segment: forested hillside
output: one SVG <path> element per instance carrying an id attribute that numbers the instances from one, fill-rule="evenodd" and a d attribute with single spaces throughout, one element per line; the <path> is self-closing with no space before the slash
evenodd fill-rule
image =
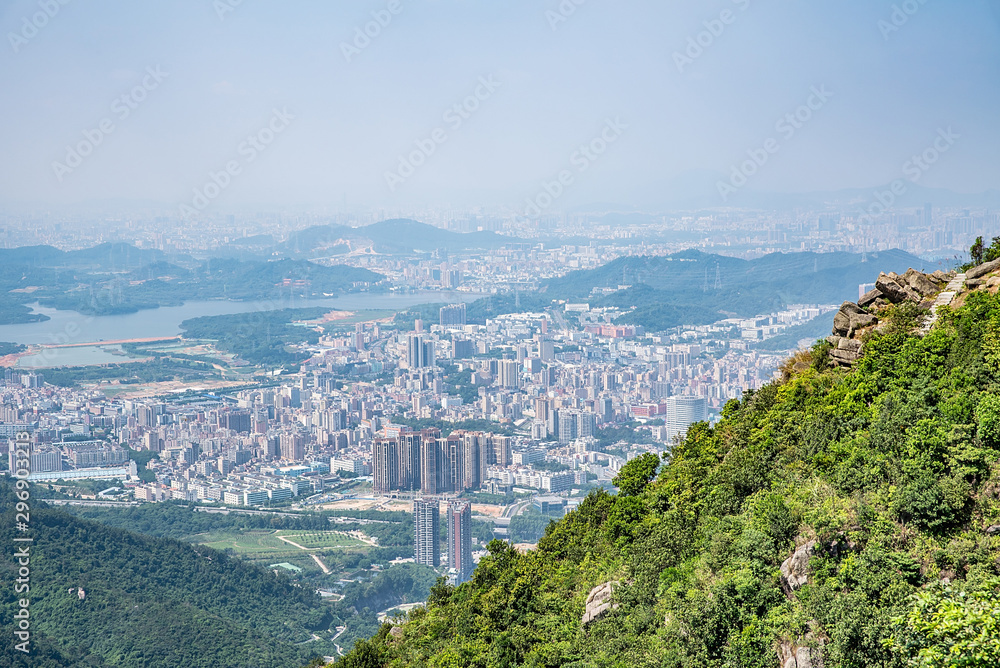
<path id="1" fill-rule="evenodd" d="M 843 252 L 821 253 L 774 253 L 752 260 L 706 253 L 692 248 L 669 256 L 628 256 L 619 258 L 597 268 L 573 271 L 563 276 L 542 281 L 538 291 L 491 295 L 468 305 L 469 321 L 481 322 L 498 314 L 525 311 L 543 311 L 551 307 L 553 300 L 588 303 L 592 307 L 609 307 L 627 311 L 619 318 L 618 323 L 644 326 L 649 331 L 660 331 L 682 325 L 710 324 L 729 317 L 750 317 L 775 311 L 791 304 L 831 304 L 857 298 L 858 285 L 873 281 L 878 270 L 904 272 L 909 266 L 920 267 L 925 263 L 919 258 L 899 250 L 884 251 L 870 256 Z M 422 317 L 432 317 L 436 311 L 429 309 Z"/>
<path id="2" fill-rule="evenodd" d="M 32 314 L 29 305 L 37 303 L 45 307 L 78 311 L 90 315 L 113 315 L 182 304 L 186 301 L 224 299 L 243 301 L 270 300 L 277 302 L 292 295 L 311 297 L 350 291 L 358 284 L 380 282 L 384 276 L 368 270 L 343 265 L 327 266 L 303 260 L 282 259 L 274 261 L 212 258 L 203 261 L 181 255 L 173 259 L 185 266 L 168 262 L 161 251 L 138 249 L 127 244 L 101 244 L 86 250 L 64 252 L 48 246 L 0 249 L 0 324 L 34 322 L 48 319 L 44 314 Z"/>
<path id="3" fill-rule="evenodd" d="M 30 591 L 16 595 L 12 584 L 19 568 L 17 560 L 9 557 L 0 562 L 5 585 L 0 601 L 3 634 L 6 639 L 0 650 L 0 666 L 42 668 L 88 666 L 99 667 L 172 668 L 267 667 L 302 666 L 313 657 L 336 652 L 327 642 L 309 642 L 313 632 L 324 632 L 333 620 L 328 607 L 313 590 L 293 585 L 287 578 L 202 546 L 193 546 L 173 540 L 142 536 L 87 521 L 36 503 L 30 513 L 30 533 L 15 533 L 15 499 L 10 482 L 0 483 L 0 506 L 3 522 L 0 535 L 13 554 L 14 536 L 30 535 Z M 26 655 L 14 649 L 12 618 L 19 598 L 30 599 L 31 654 Z"/>
<path id="4" fill-rule="evenodd" d="M 428 608 L 411 612 L 404 624 L 387 625 L 336 665 L 346 668 L 421 666 L 481 667 L 528 666 L 705 668 L 973 666 L 1000 666 L 1000 395 L 1000 277 L 975 282 L 979 289 L 962 293 L 925 337 L 917 333 L 922 312 L 911 303 L 878 307 L 879 326 L 864 336 L 864 353 L 851 369 L 833 367 L 826 342 L 786 363 L 784 379 L 729 403 L 718 426 L 696 425 L 666 463 L 651 454 L 629 462 L 616 480 L 620 494 L 592 493 L 579 508 L 548 528 L 537 549 L 523 554 L 496 540 L 470 582 L 455 588 L 436 586 Z"/>

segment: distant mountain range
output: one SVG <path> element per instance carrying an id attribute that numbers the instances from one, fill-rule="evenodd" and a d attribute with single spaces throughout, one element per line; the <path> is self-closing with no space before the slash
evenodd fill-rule
<path id="1" fill-rule="evenodd" d="M 747 317 L 772 312 L 790 304 L 836 304 L 858 298 L 858 285 L 874 282 L 880 272 L 902 272 L 911 267 L 929 271 L 940 268 L 904 251 L 893 250 L 865 255 L 848 253 L 776 253 L 749 260 L 689 250 L 667 256 L 634 256 L 622 257 L 596 269 L 576 271 L 544 282 L 537 294 L 520 296 L 520 302 L 528 308 L 542 307 L 553 299 L 587 302 L 593 306 L 632 309 L 620 322 L 641 325 L 653 332 L 681 325 L 708 324 L 729 317 Z M 478 301 L 469 313 L 479 313 Z M 616 290 L 610 294 L 603 294 L 608 289 Z"/>
<path id="2" fill-rule="evenodd" d="M 94 315 L 118 315 L 170 305 L 179 305 L 189 300 L 222 298 L 236 300 L 280 299 L 284 295 L 314 296 L 347 292 L 362 284 L 375 284 L 385 277 L 365 269 L 341 265 L 327 266 L 296 258 L 265 258 L 254 254 L 245 259 L 221 257 L 202 261 L 186 256 L 169 257 L 159 250 L 138 249 L 126 243 L 109 243 L 82 250 L 64 251 L 46 245 L 0 250 L 0 324 L 24 323 L 45 320 L 46 316 L 32 313 L 28 305 L 37 302 L 44 306 Z"/>
<path id="3" fill-rule="evenodd" d="M 129 243 L 105 243 L 86 249 L 70 251 L 64 251 L 48 245 L 29 246 L 10 249 L 0 249 L 0 267 L 23 267 L 76 268 L 110 271 L 120 271 L 134 269 L 163 260 L 166 256 L 162 251 L 153 249 L 139 249 Z"/>
<path id="4" fill-rule="evenodd" d="M 341 225 L 323 225 L 310 227 L 293 233 L 285 240 L 280 242 L 268 235 L 261 235 L 233 241 L 221 250 L 224 254 L 247 253 L 286 256 L 338 255 L 353 252 L 371 252 L 381 254 L 402 254 L 427 253 L 440 250 L 455 252 L 496 249 L 521 240 L 491 232 L 458 233 L 442 229 L 410 219 L 391 219 L 361 227 L 352 227 Z"/>

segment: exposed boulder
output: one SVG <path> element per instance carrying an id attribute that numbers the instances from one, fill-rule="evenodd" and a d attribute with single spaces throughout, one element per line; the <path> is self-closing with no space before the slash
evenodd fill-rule
<path id="1" fill-rule="evenodd" d="M 851 330 L 855 331 L 878 323 L 878 319 L 876 316 L 866 313 L 851 316 L 850 326 Z"/>
<path id="2" fill-rule="evenodd" d="M 996 535 L 1000 534 L 1000 525 L 992 525 L 985 530 L 986 535 Z"/>
<path id="3" fill-rule="evenodd" d="M 945 285 L 949 282 L 954 278 L 955 274 L 954 272 L 944 272 L 940 270 L 936 270 L 932 273 L 927 276 L 940 285 Z"/>
<path id="4" fill-rule="evenodd" d="M 859 299 L 858 304 L 861 308 L 866 308 L 872 305 L 880 298 L 884 298 L 884 295 L 876 288 L 867 292 Z"/>
<path id="5" fill-rule="evenodd" d="M 836 348 L 839 350 L 860 354 L 862 347 L 862 343 L 858 340 L 847 338 L 841 338 Z"/>
<path id="6" fill-rule="evenodd" d="M 992 261 L 981 264 L 965 272 L 966 279 L 977 279 L 1000 269 L 1000 258 Z"/>
<path id="7" fill-rule="evenodd" d="M 585 611 L 582 620 L 582 625 L 586 626 L 590 623 L 602 617 L 609 611 L 617 608 L 618 604 L 612 603 L 611 599 L 613 590 L 618 584 L 618 582 L 608 582 L 593 588 L 590 592 L 586 601 Z"/>
<path id="8" fill-rule="evenodd" d="M 925 297 L 933 295 L 939 292 L 939 286 L 926 275 L 911 268 L 903 275 L 909 287 L 922 296 Z"/>
<path id="9" fill-rule="evenodd" d="M 849 335 L 856 330 L 868 326 L 877 322 L 877 318 L 867 313 L 859 306 L 851 302 L 844 302 L 834 318 L 834 332 L 838 334 Z"/>
<path id="10" fill-rule="evenodd" d="M 781 577 L 781 586 L 787 597 L 808 582 L 808 566 L 810 557 L 815 553 L 817 541 L 811 541 L 798 547 L 792 555 L 780 565 Z"/>
<path id="11" fill-rule="evenodd" d="M 847 335 L 850 330 L 850 314 L 845 312 L 843 305 L 840 310 L 835 314 L 833 324 L 833 333 L 841 335 Z"/>
<path id="12" fill-rule="evenodd" d="M 907 284 L 901 283 L 902 279 L 894 274 L 886 274 L 882 273 L 878 278 L 876 282 L 876 288 L 892 303 L 897 304 L 908 300 L 918 302 L 920 301 L 920 296 Z"/>
<path id="13" fill-rule="evenodd" d="M 876 289 L 880 292 L 892 303 L 897 304 L 907 300 L 908 295 L 897 282 L 885 274 L 880 274 L 876 282 Z"/>
<path id="14" fill-rule="evenodd" d="M 859 358 L 857 354 L 841 349 L 834 349 L 829 352 L 830 359 L 837 365 L 845 367 L 849 367 L 856 363 Z"/>
<path id="15" fill-rule="evenodd" d="M 834 348 L 828 352 L 831 358 L 836 364 L 843 366 L 851 366 L 860 359 L 863 346 L 862 342 L 848 337 L 843 337 L 834 335 L 827 338 L 827 342 Z"/>
<path id="16" fill-rule="evenodd" d="M 778 644 L 777 650 L 780 668 L 821 668 L 824 664 L 823 660 L 822 643 L 816 639 L 813 634 L 809 633 L 800 641 L 781 640 Z"/>

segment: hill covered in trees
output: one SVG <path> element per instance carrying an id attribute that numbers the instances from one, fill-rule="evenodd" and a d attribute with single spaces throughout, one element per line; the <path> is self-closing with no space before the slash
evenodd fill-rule
<path id="1" fill-rule="evenodd" d="M 30 591 L 16 594 L 12 583 L 18 576 L 18 560 L 9 557 L 0 562 L 5 587 L 0 597 L 4 642 L 0 651 L 0 665 L 13 668 L 51 668 L 76 666 L 154 668 L 242 666 L 267 667 L 302 666 L 316 656 L 336 654 L 331 643 L 311 640 L 314 632 L 327 638 L 332 618 L 329 608 L 312 589 L 294 585 L 286 578 L 211 549 L 164 538 L 142 536 L 75 517 L 65 512 L 32 502 L 29 534 L 15 532 L 16 499 L 10 481 L 0 483 L 0 507 L 3 521 L 0 536 L 13 554 L 16 536 L 32 536 L 30 547 Z M 31 654 L 24 654 L 14 648 L 14 613 L 21 598 L 30 599 Z"/>
<path id="2" fill-rule="evenodd" d="M 352 227 L 340 225 L 323 225 L 310 227 L 293 233 L 284 242 L 257 247 L 266 248 L 268 252 L 298 256 L 302 254 L 313 255 L 318 252 L 336 255 L 367 247 L 378 253 L 408 255 L 438 251 L 454 252 L 500 248 L 507 244 L 522 240 L 488 231 L 479 231 L 463 233 L 446 230 L 410 219 L 389 219 L 361 227 Z"/>
<path id="3" fill-rule="evenodd" d="M 863 335 L 863 353 L 851 369 L 834 367 L 829 342 L 800 354 L 785 365 L 783 379 L 726 405 L 720 424 L 694 426 L 665 462 L 650 454 L 628 462 L 616 480 L 618 495 L 596 491 L 564 519 L 550 524 L 535 550 L 523 554 L 496 540 L 468 583 L 455 588 L 438 584 L 427 606 L 362 642 L 335 665 L 344 668 L 423 666 L 491 667 L 514 666 L 706 668 L 1000 666 L 1000 295 L 1000 277 L 983 277 L 969 283 L 926 336 L 919 333 L 924 311 L 911 302 L 873 306 L 880 323 Z"/>
<path id="4" fill-rule="evenodd" d="M 589 301 L 591 305 L 633 310 L 621 318 L 622 323 L 640 325 L 653 332 L 679 325 L 709 324 L 728 317 L 749 317 L 779 310 L 790 304 L 830 304 L 858 298 L 859 284 L 872 281 L 876 265 L 880 270 L 903 272 L 909 267 L 921 267 L 924 261 L 901 250 L 884 251 L 873 256 L 841 252 L 825 253 L 775 253 L 753 260 L 748 260 L 689 250 L 664 257 L 633 256 L 620 258 L 596 269 L 575 272 L 548 282 L 545 292 L 573 301 Z M 593 288 L 616 288 L 623 285 L 632 286 L 609 295 L 590 297 Z"/>
<path id="5" fill-rule="evenodd" d="M 369 270 L 342 265 L 326 266 L 300 259 L 265 260 L 261 258 L 246 260 L 219 258 L 199 260 L 186 256 L 177 256 L 169 263 L 161 251 L 139 249 L 127 244 L 101 244 L 89 249 L 66 252 L 47 246 L 0 249 L 0 324 L 46 321 L 47 316 L 31 312 L 30 305 L 36 303 L 46 307 L 76 311 L 90 315 L 116 315 L 181 304 L 195 299 L 270 300 L 279 303 L 290 296 L 314 297 L 351 291 L 360 285 L 374 284 L 383 280 L 383 276 Z"/>
<path id="6" fill-rule="evenodd" d="M 901 250 L 890 250 L 866 255 L 842 252 L 824 253 L 773 253 L 751 261 L 692 249 L 666 256 L 628 256 L 619 258 L 597 268 L 574 271 L 563 276 L 543 281 L 537 291 L 499 294 L 480 299 L 468 306 L 468 318 L 476 323 L 503 313 L 545 310 L 553 306 L 553 301 L 585 302 L 594 307 L 610 307 L 627 311 L 617 320 L 622 324 L 642 325 L 648 331 L 661 331 L 681 325 L 710 324 L 729 317 L 748 317 L 773 312 L 791 304 L 831 304 L 858 298 L 858 285 L 872 282 L 878 270 L 903 272 L 910 267 L 922 268 L 926 262 Z"/>

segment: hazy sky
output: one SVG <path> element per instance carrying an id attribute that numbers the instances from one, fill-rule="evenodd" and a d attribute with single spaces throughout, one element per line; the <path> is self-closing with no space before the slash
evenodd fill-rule
<path id="1" fill-rule="evenodd" d="M 122 198 L 196 207 L 195 188 L 215 196 L 205 209 L 215 212 L 257 203 L 298 207 L 339 206 L 346 195 L 349 206 L 504 205 L 520 211 L 565 169 L 566 184 L 553 209 L 597 201 L 657 206 L 687 183 L 710 187 L 772 139 L 766 161 L 747 181 L 748 191 L 808 191 L 875 186 L 903 177 L 907 160 L 933 146 L 940 130 L 953 129 L 946 151 L 920 175 L 919 184 L 976 193 L 1000 184 L 1000 2 L 984 0 L 909 0 L 894 3 L 888 0 L 659 0 L 655 2 L 620 0 L 400 0 L 356 1 L 176 0 L 164 1 L 2 0 L 0 4 L 0 122 L 0 202 L 68 203 Z M 799 127 L 775 123 L 809 101 L 814 107 Z M 431 155 L 417 155 L 412 175 L 399 164 L 421 141 Z M 95 144 L 89 156 L 67 156 L 67 146 Z M 466 119 L 451 109 L 467 100 Z M 590 158 L 577 150 L 594 141 Z M 812 88 L 833 94 L 810 99 Z M 354 41 L 366 28 L 377 36 Z"/>

